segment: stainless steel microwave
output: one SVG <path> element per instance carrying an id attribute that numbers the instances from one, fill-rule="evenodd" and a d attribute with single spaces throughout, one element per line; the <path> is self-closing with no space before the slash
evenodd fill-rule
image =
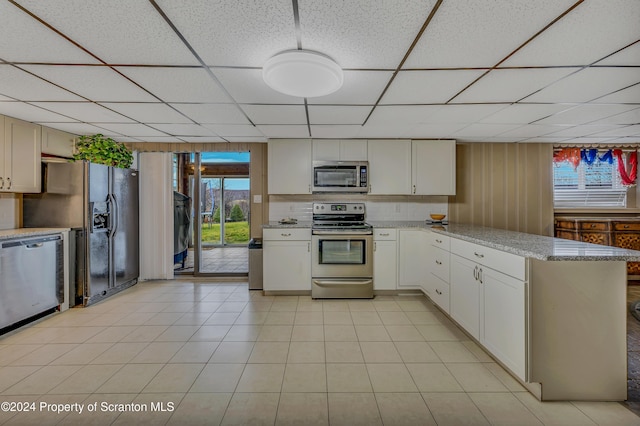
<path id="1" fill-rule="evenodd" d="M 353 192 L 364 193 L 368 192 L 368 178 L 369 166 L 367 161 L 313 161 L 313 185 L 312 192 Z"/>

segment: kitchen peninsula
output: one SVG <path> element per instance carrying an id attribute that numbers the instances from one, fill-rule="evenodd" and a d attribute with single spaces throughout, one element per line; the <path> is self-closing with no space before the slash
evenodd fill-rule
<path id="1" fill-rule="evenodd" d="M 537 397 L 542 400 L 584 400 L 605 401 L 626 399 L 626 261 L 640 261 L 640 252 L 549 237 L 489 228 L 456 224 L 446 225 L 430 225 L 423 222 L 372 222 L 374 229 L 374 244 L 378 244 L 377 235 L 385 235 L 384 240 L 397 242 L 396 259 L 386 257 L 385 262 L 396 269 L 397 284 L 396 291 L 421 290 L 440 308 Z M 296 259 L 286 258 L 287 267 L 293 268 L 295 263 L 310 261 L 304 236 L 311 233 L 298 234 Z M 378 294 L 381 288 L 390 289 L 374 271 L 374 288 Z M 263 227 L 274 231 L 287 228 L 291 231 L 291 226 L 271 223 Z M 310 291 L 310 278 L 297 290 Z M 265 290 L 269 291 L 269 279 L 265 269 Z M 304 232 L 305 227 L 301 224 L 295 226 L 297 233 Z M 377 260 L 374 248 L 374 265 Z"/>

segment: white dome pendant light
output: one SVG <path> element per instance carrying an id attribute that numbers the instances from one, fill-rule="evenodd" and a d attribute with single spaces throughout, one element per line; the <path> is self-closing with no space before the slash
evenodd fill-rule
<path id="1" fill-rule="evenodd" d="M 264 81 L 270 87 L 279 92 L 292 96 L 309 98 L 327 95 L 340 89 L 343 83 L 343 72 L 339 65 L 326 55 L 311 50 L 289 50 L 277 54 L 269 59 L 265 64 L 262 71 Z"/>

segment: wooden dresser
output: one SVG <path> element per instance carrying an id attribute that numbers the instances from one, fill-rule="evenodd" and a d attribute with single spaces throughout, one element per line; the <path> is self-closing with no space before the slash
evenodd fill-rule
<path id="1" fill-rule="evenodd" d="M 614 246 L 618 247 L 631 249 L 640 251 L 640 218 L 628 218 L 624 217 L 616 218 L 590 217 L 555 217 L 555 237 L 597 244 Z M 640 262 L 627 262 L 627 271 L 630 279 L 640 279 Z"/>

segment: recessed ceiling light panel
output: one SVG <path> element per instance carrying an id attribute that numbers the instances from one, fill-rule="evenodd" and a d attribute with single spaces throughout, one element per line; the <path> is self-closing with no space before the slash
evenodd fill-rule
<path id="1" fill-rule="evenodd" d="M 343 85 L 343 72 L 339 65 L 327 56 L 314 51 L 304 50 L 290 50 L 279 53 L 268 60 L 263 67 L 263 78 L 266 84 L 277 91 L 292 96 L 309 98 L 327 95 L 338 90 Z"/>

